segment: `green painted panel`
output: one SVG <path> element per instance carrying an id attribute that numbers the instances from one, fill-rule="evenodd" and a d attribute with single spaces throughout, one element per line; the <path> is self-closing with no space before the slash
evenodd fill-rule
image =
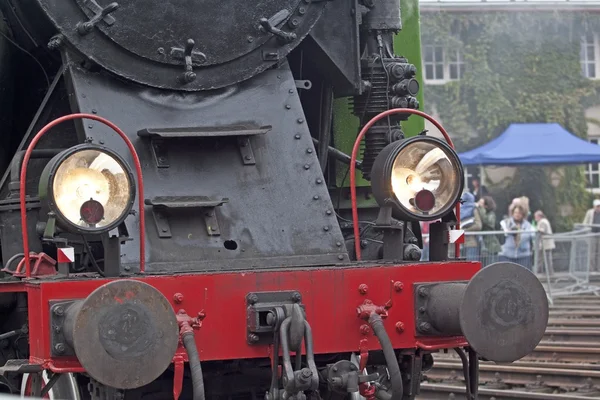
<path id="1" fill-rule="evenodd" d="M 403 29 L 396 37 L 394 43 L 395 53 L 405 57 L 418 68 L 416 78 L 421 84 L 421 89 L 417 97 L 420 103 L 420 109 L 423 109 L 423 90 L 421 65 L 420 18 L 419 13 L 418 0 L 401 0 L 402 21 Z M 335 147 L 348 154 L 351 153 L 355 138 L 358 133 L 359 123 L 358 118 L 351 113 L 351 107 L 347 98 L 335 99 L 334 110 L 334 133 Z M 419 117 L 410 117 L 408 121 L 402 123 L 403 129 L 407 136 L 414 136 L 423 130 L 425 125 L 423 119 Z M 347 171 L 349 166 L 338 162 L 337 169 L 337 186 L 348 186 L 349 179 Z M 361 173 L 357 170 L 357 186 L 369 186 L 369 182 L 363 179 Z"/>

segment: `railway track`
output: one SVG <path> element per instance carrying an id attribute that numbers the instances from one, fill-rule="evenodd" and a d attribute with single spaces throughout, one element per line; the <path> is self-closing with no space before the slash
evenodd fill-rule
<path id="1" fill-rule="evenodd" d="M 600 399 L 600 296 L 586 295 L 555 299 L 551 307 L 548 327 L 542 340 L 533 353 L 516 363 L 500 365 L 487 362 L 480 362 L 479 379 L 480 388 L 479 399 L 522 399 L 567 400 Z M 466 399 L 462 366 L 459 358 L 453 352 L 434 354 L 434 367 L 423 375 L 424 381 L 421 387 L 421 393 L 416 399 L 423 400 L 448 399 Z"/>

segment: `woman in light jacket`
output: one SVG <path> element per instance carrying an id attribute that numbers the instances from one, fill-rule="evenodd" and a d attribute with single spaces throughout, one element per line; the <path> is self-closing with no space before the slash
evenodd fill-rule
<path id="1" fill-rule="evenodd" d="M 526 214 L 522 206 L 518 205 L 513 208 L 511 216 L 503 221 L 502 225 L 505 233 L 505 242 L 499 255 L 499 261 L 505 261 L 517 263 L 531 271 L 531 258 L 532 254 L 531 243 L 534 233 L 532 225 L 525 218 Z"/>
<path id="2" fill-rule="evenodd" d="M 551 225 L 549 221 L 541 210 L 535 211 L 534 217 L 537 224 L 537 230 L 539 233 L 540 238 L 537 242 L 536 254 L 537 264 L 537 272 L 540 272 L 544 270 L 543 266 L 547 264 L 549 273 L 553 273 L 553 264 L 552 253 L 556 246 L 553 238 L 544 236 L 551 235 L 553 233 Z M 546 262 L 543 261 L 545 256 Z"/>

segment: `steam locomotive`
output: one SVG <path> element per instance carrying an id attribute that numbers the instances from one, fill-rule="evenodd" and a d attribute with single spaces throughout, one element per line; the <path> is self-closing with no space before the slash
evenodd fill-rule
<path id="1" fill-rule="evenodd" d="M 408 128 L 416 118 L 434 119 L 418 110 L 418 68 L 394 50 L 394 38 L 402 29 L 400 0 L 259 0 L 253 1 L 1 0 L 0 5 L 0 103 L 0 169 L 1 323 L 0 341 L 1 389 L 27 396 L 58 399 L 264 398 L 268 400 L 317 398 L 415 399 L 423 372 L 432 366 L 435 351 L 455 350 L 464 362 L 469 398 L 477 398 L 478 359 L 509 363 L 530 353 L 541 339 L 548 320 L 548 305 L 543 287 L 533 274 L 516 264 L 500 263 L 487 267 L 460 259 L 459 200 L 464 186 L 463 169 L 451 143 Z M 347 97 L 360 129 L 332 135 L 332 120 L 339 111 L 333 104 Z M 419 262 L 423 248 L 419 222 L 431 221 L 429 262 Z M 343 141 L 354 143 L 351 154 L 340 150 Z M 417 1 L 403 0 L 417 14 Z M 350 175 L 350 187 L 343 183 L 344 168 Z M 371 184 L 357 188 L 358 178 Z M 458 257 L 448 255 L 452 244 Z"/>

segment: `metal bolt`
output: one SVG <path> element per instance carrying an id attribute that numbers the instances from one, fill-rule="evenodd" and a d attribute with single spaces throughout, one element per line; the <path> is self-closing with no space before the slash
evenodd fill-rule
<path id="1" fill-rule="evenodd" d="M 289 89 L 288 93 L 289 92 L 291 94 L 295 93 L 294 92 L 294 90 L 293 89 Z"/>
<path id="2" fill-rule="evenodd" d="M 421 322 L 418 327 L 420 332 L 430 332 L 432 328 L 431 324 L 428 322 Z"/>
<path id="3" fill-rule="evenodd" d="M 341 260 L 345 259 L 344 258 L 344 256 L 340 254 L 339 256 L 338 254 L 338 259 Z"/>
<path id="4" fill-rule="evenodd" d="M 420 287 L 418 290 L 418 295 L 421 297 L 427 297 L 428 293 L 426 288 L 424 287 Z"/>
<path id="5" fill-rule="evenodd" d="M 369 326 L 370 325 L 364 324 L 360 326 L 360 333 L 365 336 L 370 334 L 371 330 Z"/>
<path id="6" fill-rule="evenodd" d="M 318 200 L 320 198 L 318 197 L 320 196 L 317 195 L 313 196 L 314 201 L 315 200 Z"/>
<path id="7" fill-rule="evenodd" d="M 124 270 L 126 271 L 130 271 L 131 269 L 131 267 L 129 266 L 124 266 Z"/>
<path id="8" fill-rule="evenodd" d="M 92 109 L 92 113 L 95 114 L 97 114 L 97 110 L 96 109 Z"/>
<path id="9" fill-rule="evenodd" d="M 338 241 L 337 243 L 336 241 L 336 246 L 339 247 L 343 246 L 342 245 L 342 243 Z"/>
<path id="10" fill-rule="evenodd" d="M 88 128 L 91 129 L 93 128 L 93 124 L 88 124 Z"/>
<path id="11" fill-rule="evenodd" d="M 426 311 L 425 307 L 420 307 L 419 309 L 419 313 L 424 314 Z"/>
<path id="12" fill-rule="evenodd" d="M 248 42 L 251 43 L 254 41 L 254 38 L 250 36 L 248 36 L 247 39 Z"/>
<path id="13" fill-rule="evenodd" d="M 335 367 L 335 366 L 331 369 L 335 372 L 339 371 L 338 370 L 338 367 Z"/>
<path id="14" fill-rule="evenodd" d="M 256 304 L 258 301 L 258 296 L 256 294 L 251 294 L 253 295 L 249 296 L 248 301 L 250 304 Z"/>
<path id="15" fill-rule="evenodd" d="M 63 330 L 62 329 L 61 327 L 56 325 L 56 326 L 53 327 L 54 332 L 58 334 L 59 333 Z"/>
<path id="16" fill-rule="evenodd" d="M 166 232 L 169 230 L 165 227 L 164 227 L 162 228 L 161 229 L 162 232 Z"/>
<path id="17" fill-rule="evenodd" d="M 100 145 L 104 145 L 105 142 L 102 140 L 100 140 L 99 143 Z"/>
<path id="18" fill-rule="evenodd" d="M 173 297 L 175 303 L 180 304 L 183 300 L 183 294 L 179 293 L 175 293 Z"/>
<path id="19" fill-rule="evenodd" d="M 310 149 L 310 148 L 305 151 L 309 154 L 311 154 L 313 152 L 312 149 Z"/>
<path id="20" fill-rule="evenodd" d="M 165 51 L 163 47 L 159 47 L 157 50 L 157 53 L 162 55 L 165 54 Z"/>
<path id="21" fill-rule="evenodd" d="M 306 11 L 306 10 L 304 7 L 300 7 L 298 10 L 298 12 L 300 15 L 304 15 Z"/>
<path id="22" fill-rule="evenodd" d="M 302 124 L 304 121 L 304 119 L 300 118 L 297 119 L 298 124 Z"/>
<path id="23" fill-rule="evenodd" d="M 246 160 L 251 160 L 251 156 L 247 155 L 244 157 Z"/>
<path id="24" fill-rule="evenodd" d="M 394 288 L 396 292 L 401 292 L 403 290 L 404 286 L 402 282 L 398 281 L 394 283 Z"/>
<path id="25" fill-rule="evenodd" d="M 318 178 L 316 181 L 317 184 L 322 184 L 322 179 Z"/>
<path id="26" fill-rule="evenodd" d="M 398 321 L 395 325 L 396 329 L 398 333 L 403 333 L 404 331 L 404 323 L 400 321 Z"/>
<path id="27" fill-rule="evenodd" d="M 300 293 L 296 292 L 292 295 L 292 300 L 295 302 L 299 302 L 301 301 L 301 297 Z"/>
<path id="28" fill-rule="evenodd" d="M 297 140 L 301 138 L 301 135 L 299 134 L 294 134 L 296 135 L 294 136 L 296 140 L 297 138 Z"/>
<path id="29" fill-rule="evenodd" d="M 304 378 L 310 378 L 312 376 L 312 372 L 311 370 L 307 368 L 303 368 L 301 372 L 301 376 Z"/>
<path id="30" fill-rule="evenodd" d="M 327 215 L 331 215 L 332 213 L 332 211 L 331 210 L 327 210 L 326 213 Z"/>
<path id="31" fill-rule="evenodd" d="M 310 169 L 310 165 L 306 164 L 304 166 L 305 171 L 306 170 Z"/>
<path id="32" fill-rule="evenodd" d="M 298 19 L 294 18 L 290 20 L 289 21 L 288 23 L 291 28 L 294 28 L 298 26 L 299 24 L 299 23 Z"/>
<path id="33" fill-rule="evenodd" d="M 53 310 L 54 314 L 58 316 L 63 316 L 64 314 L 64 308 L 61 306 L 55 306 Z"/>
<path id="34" fill-rule="evenodd" d="M 62 343 L 57 343 L 54 347 L 55 351 L 60 354 L 64 353 L 66 350 L 66 348 L 64 344 Z"/>
<path id="35" fill-rule="evenodd" d="M 259 339 L 258 335 L 254 334 L 249 334 L 248 337 L 248 341 L 251 343 L 255 343 L 259 341 Z"/>
<path id="36" fill-rule="evenodd" d="M 323 227 L 323 229 L 325 232 L 329 231 L 329 227 L 328 226 L 324 226 L 326 227 Z"/>
<path id="37" fill-rule="evenodd" d="M 289 110 L 290 108 L 291 110 L 291 105 L 287 104 L 286 103 L 285 108 Z"/>
<path id="38" fill-rule="evenodd" d="M 364 295 L 367 294 L 368 290 L 368 286 L 365 284 L 360 284 L 358 289 L 360 293 L 360 294 Z"/>

